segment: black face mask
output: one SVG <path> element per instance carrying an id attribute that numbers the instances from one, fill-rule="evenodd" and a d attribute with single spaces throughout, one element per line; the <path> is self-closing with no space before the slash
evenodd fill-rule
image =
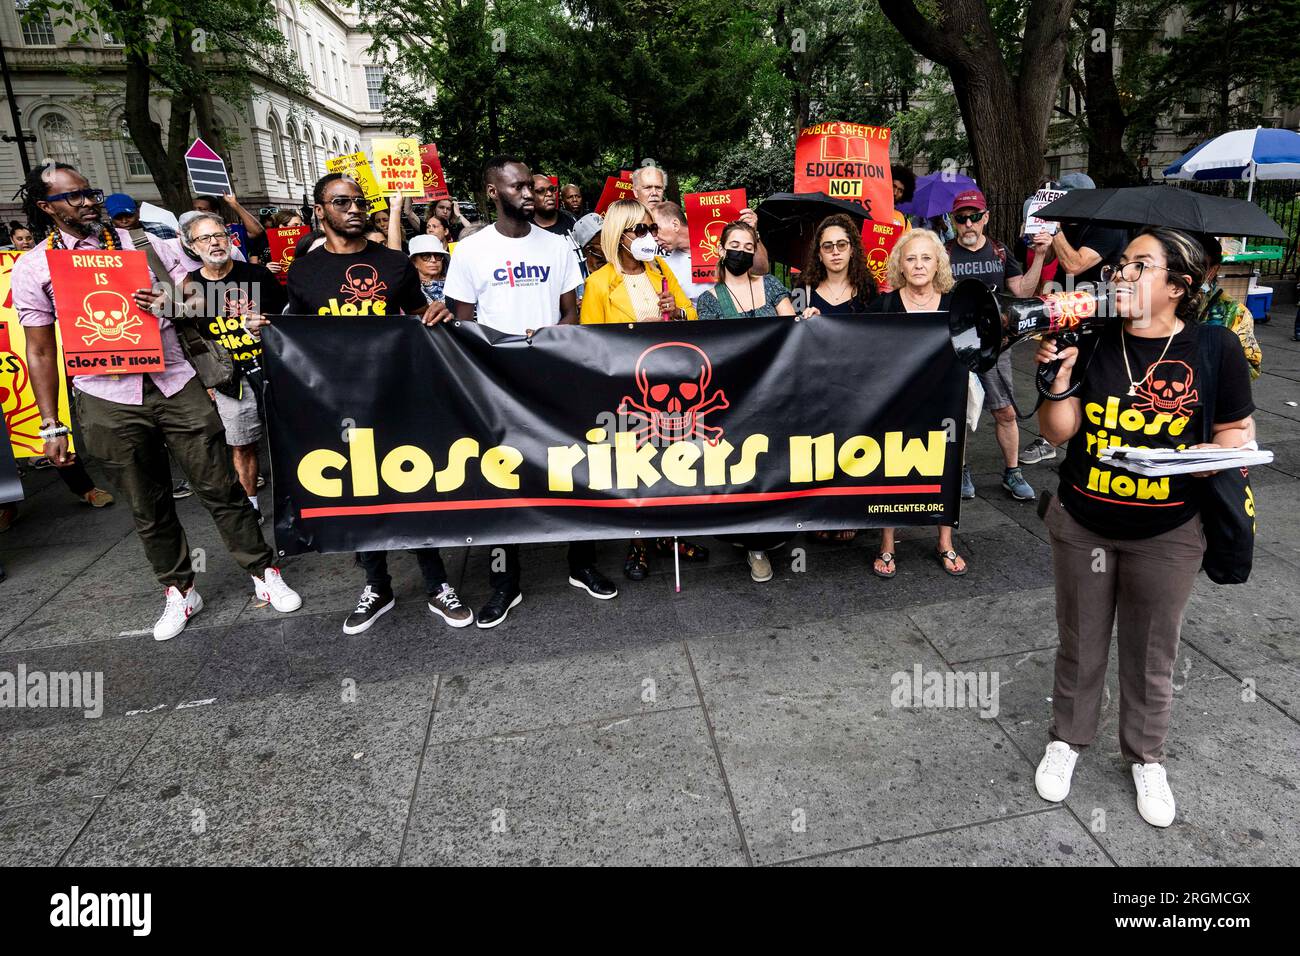
<path id="1" fill-rule="evenodd" d="M 733 275 L 738 276 L 745 274 L 752 268 L 755 253 L 732 249 L 725 252 L 723 263 L 725 269 Z"/>

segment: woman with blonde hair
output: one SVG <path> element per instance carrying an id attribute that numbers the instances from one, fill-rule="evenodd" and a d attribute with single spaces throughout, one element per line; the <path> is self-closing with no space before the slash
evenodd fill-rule
<path id="1" fill-rule="evenodd" d="M 914 229 L 902 234 L 889 257 L 887 267 L 887 280 L 893 291 L 873 299 L 866 310 L 872 313 L 922 313 L 945 312 L 949 309 L 949 295 L 954 285 L 949 257 L 938 235 L 927 229 Z M 943 570 L 950 575 L 958 577 L 967 573 L 966 561 L 953 549 L 952 526 L 940 525 L 938 533 L 939 545 L 936 558 Z M 883 528 L 881 548 L 872 565 L 872 572 L 880 578 L 893 579 L 897 570 L 895 560 L 895 528 Z"/>
<path id="2" fill-rule="evenodd" d="M 632 198 L 613 202 L 606 212 L 601 229 L 600 244 L 607 263 L 589 275 L 586 281 L 580 315 L 582 325 L 664 320 L 693 320 L 697 318 L 696 310 L 684 293 L 672 271 L 658 254 L 658 226 L 642 203 Z"/>

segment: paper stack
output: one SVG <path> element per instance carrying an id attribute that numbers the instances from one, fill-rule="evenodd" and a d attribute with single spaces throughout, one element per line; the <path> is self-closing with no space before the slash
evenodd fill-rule
<path id="1" fill-rule="evenodd" d="M 1180 450 L 1170 449 L 1146 449 L 1123 446 L 1109 446 L 1100 453 L 1101 461 L 1136 474 L 1155 477 L 1241 468 L 1272 463 L 1273 452 L 1244 448 L 1205 448 Z"/>

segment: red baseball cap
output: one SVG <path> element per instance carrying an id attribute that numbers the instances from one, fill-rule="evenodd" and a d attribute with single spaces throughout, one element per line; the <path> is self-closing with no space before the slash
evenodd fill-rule
<path id="1" fill-rule="evenodd" d="M 981 210 L 987 210 L 987 202 L 982 192 L 977 189 L 960 192 L 954 199 L 952 210 L 953 213 L 962 208 L 973 208 Z"/>

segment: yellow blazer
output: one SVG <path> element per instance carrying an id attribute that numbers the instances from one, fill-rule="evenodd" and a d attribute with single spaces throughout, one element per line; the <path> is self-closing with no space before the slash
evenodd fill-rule
<path id="1" fill-rule="evenodd" d="M 580 324 L 630 323 L 636 321 L 636 315 L 622 275 L 612 263 L 608 263 L 587 277 L 581 307 Z M 659 256 L 646 265 L 646 274 L 655 290 L 660 290 L 665 276 L 677 307 L 685 309 L 687 320 L 697 320 L 698 313 L 680 286 L 672 271 Z"/>

